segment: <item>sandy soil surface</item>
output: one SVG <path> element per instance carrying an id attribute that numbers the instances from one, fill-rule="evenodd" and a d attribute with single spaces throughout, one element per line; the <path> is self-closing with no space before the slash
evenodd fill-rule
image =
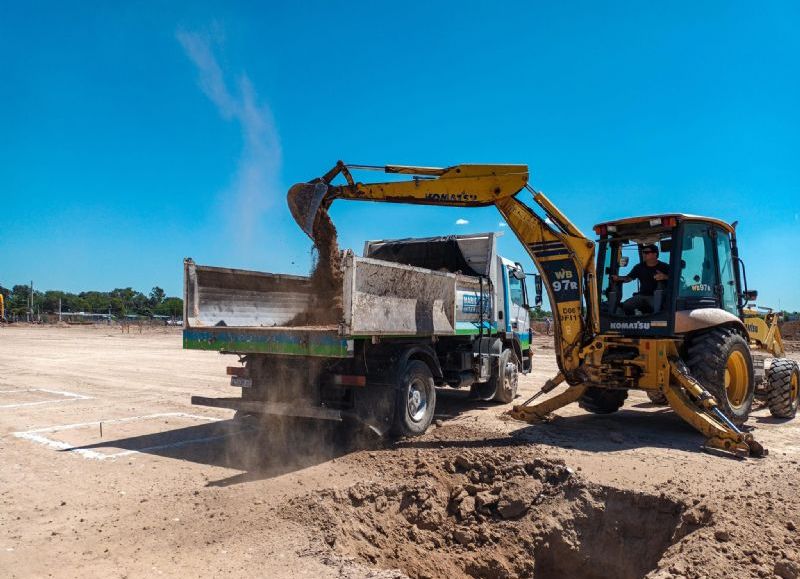
<path id="1" fill-rule="evenodd" d="M 123 334 L 112 328 L 49 327 L 0 327 L 0 577 L 268 576 L 273 577 L 623 577 L 800 577 L 800 420 L 777 421 L 764 409 L 755 410 L 748 425 L 771 453 L 765 460 L 738 460 L 702 452 L 702 438 L 667 409 L 652 406 L 643 394 L 633 392 L 622 411 L 608 416 L 589 415 L 576 406 L 563 409 L 548 423 L 529 425 L 505 419 L 502 406 L 469 402 L 460 392 L 439 393 L 437 426 L 419 439 L 388 443 L 363 433 L 347 436 L 329 423 L 285 421 L 266 429 L 250 421 L 234 421 L 230 411 L 190 406 L 189 395 L 232 396 L 224 368 L 236 358 L 182 349 L 179 330 Z M 535 372 L 521 380 L 521 400 L 534 392 L 556 370 L 552 347 L 544 337 L 536 342 Z"/>

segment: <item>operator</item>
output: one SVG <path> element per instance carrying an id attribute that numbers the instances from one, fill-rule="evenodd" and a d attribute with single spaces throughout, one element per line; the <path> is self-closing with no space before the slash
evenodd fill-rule
<path id="1" fill-rule="evenodd" d="M 633 315 L 637 309 L 643 313 L 653 313 L 653 296 L 659 282 L 668 280 L 669 266 L 658 259 L 659 253 L 657 245 L 651 244 L 642 248 L 643 261 L 634 266 L 632 270 L 625 276 L 612 275 L 612 279 L 617 282 L 626 283 L 636 279 L 639 283 L 639 291 L 621 305 L 626 315 Z"/>

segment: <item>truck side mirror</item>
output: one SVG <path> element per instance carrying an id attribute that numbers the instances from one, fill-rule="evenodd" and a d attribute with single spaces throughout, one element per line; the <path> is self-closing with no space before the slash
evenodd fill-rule
<path id="1" fill-rule="evenodd" d="M 629 257 L 627 256 L 621 256 L 619 259 L 619 266 L 622 267 L 627 267 L 627 266 L 629 262 Z"/>
<path id="2" fill-rule="evenodd" d="M 746 302 L 752 302 L 756 300 L 758 295 L 758 291 L 756 290 L 746 290 L 744 293 L 744 298 Z"/>

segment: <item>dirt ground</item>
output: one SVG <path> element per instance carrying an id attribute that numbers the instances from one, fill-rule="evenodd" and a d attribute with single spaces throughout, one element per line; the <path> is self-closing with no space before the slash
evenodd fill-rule
<path id="1" fill-rule="evenodd" d="M 388 443 L 365 434 L 346 436 L 332 424 L 285 422 L 267 429 L 249 421 L 234 421 L 230 411 L 190 406 L 189 395 L 228 396 L 234 394 L 224 370 L 236 358 L 182 349 L 179 330 L 123 334 L 109 327 L 70 328 L 6 326 L 0 334 L 0 577 L 266 576 L 271 577 L 646 577 L 800 577 L 800 421 L 773 420 L 766 409 L 756 410 L 748 423 L 771 454 L 765 459 L 738 460 L 701 451 L 701 437 L 668 410 L 651 405 L 642 393 L 632 393 L 622 411 L 608 416 L 589 415 L 576 406 L 563 409 L 548 423 L 529 425 L 505 419 L 502 406 L 470 402 L 459 392 L 440 391 L 436 427 L 419 439 Z M 556 372 L 552 345 L 542 337 L 536 341 L 535 372 L 521 380 L 521 401 Z"/>

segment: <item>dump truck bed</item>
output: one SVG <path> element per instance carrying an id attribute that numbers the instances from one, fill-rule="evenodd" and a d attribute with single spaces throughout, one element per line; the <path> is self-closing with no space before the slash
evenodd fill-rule
<path id="1" fill-rule="evenodd" d="M 339 325 L 295 325 L 293 320 L 302 319 L 314 300 L 314 290 L 309 277 L 196 265 L 192 260 L 185 260 L 184 317 L 184 348 L 227 352 L 332 357 L 349 357 L 353 355 L 353 339 L 375 336 L 439 336 L 478 332 L 481 319 L 490 324 L 493 313 L 488 283 L 475 277 L 437 271 L 369 258 L 358 257 L 347 251 L 342 262 L 343 279 L 341 298 L 343 318 Z"/>

